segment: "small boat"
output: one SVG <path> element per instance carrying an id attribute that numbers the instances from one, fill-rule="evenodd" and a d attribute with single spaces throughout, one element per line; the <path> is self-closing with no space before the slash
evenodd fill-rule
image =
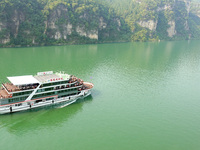
<path id="1" fill-rule="evenodd" d="M 88 82 L 84 82 L 83 80 L 78 78 L 73 75 L 68 74 L 59 72 L 48 71 L 46 72 L 38 72 L 36 76 L 30 75 L 21 76 L 7 77 L 7 79 L 11 82 L 7 83 L 2 83 L 2 87 L 0 89 L 0 114 L 12 113 L 41 107 L 53 105 L 60 105 L 65 104 L 60 107 L 64 107 L 76 102 L 77 99 L 89 96 L 94 85 Z"/>

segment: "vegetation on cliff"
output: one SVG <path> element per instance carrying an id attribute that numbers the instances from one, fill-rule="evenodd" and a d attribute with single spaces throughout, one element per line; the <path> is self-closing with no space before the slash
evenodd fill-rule
<path id="1" fill-rule="evenodd" d="M 131 41 L 146 41 L 184 39 L 200 38 L 200 18 L 199 8 L 200 6 L 198 0 L 175 0 L 128 0 L 124 1 L 118 0 L 101 0 L 103 1 L 95 0 L 1 0 L 0 5 L 0 46 L 21 46 L 67 44 L 97 43 L 108 42 Z"/>
<path id="2" fill-rule="evenodd" d="M 185 39 L 200 38 L 200 30 L 199 26 L 200 18 L 200 0 L 142 0 L 128 0 L 124 1 L 118 0 L 104 0 L 107 1 L 117 14 L 124 18 L 133 33 L 131 38 L 135 41 L 153 40 L 157 39 L 166 40 Z M 199 13 L 199 16 L 196 15 Z"/>
<path id="3" fill-rule="evenodd" d="M 125 21 L 118 16 L 114 12 L 109 9 L 109 7 L 96 2 L 93 0 L 48 0 L 3 0 L 0 4 L 0 44 L 5 46 L 10 45 L 14 46 L 18 45 L 22 46 L 33 45 L 43 45 L 66 44 L 96 43 L 107 42 L 124 41 L 128 41 L 130 32 L 128 25 L 126 25 Z"/>

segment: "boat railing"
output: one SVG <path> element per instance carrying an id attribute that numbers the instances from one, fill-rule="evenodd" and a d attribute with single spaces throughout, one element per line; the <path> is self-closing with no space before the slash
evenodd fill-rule
<path id="1" fill-rule="evenodd" d="M 8 95 L 4 96 L 0 94 L 0 99 L 5 99 L 10 98 L 12 97 Z"/>
<path id="2" fill-rule="evenodd" d="M 4 84 L 3 82 L 2 85 L 4 89 L 5 89 L 8 94 L 10 94 L 9 90 L 7 88 Z"/>
<path id="3" fill-rule="evenodd" d="M 19 89 L 22 91 L 30 90 L 35 89 L 39 86 L 37 85 L 28 85 L 24 86 L 20 86 Z"/>
<path id="4" fill-rule="evenodd" d="M 4 99 L 12 97 L 11 96 L 11 95 L 7 90 L 7 89 L 2 82 L 2 86 L 0 90 L 0 99 Z"/>
<path id="5" fill-rule="evenodd" d="M 37 88 L 39 86 L 37 85 L 28 85 L 20 86 L 16 86 L 11 83 L 4 83 L 6 84 L 2 83 L 2 85 L 6 92 L 9 94 L 17 93 L 18 92 L 22 91 L 26 92 L 24 91 L 29 91 Z"/>
<path id="6" fill-rule="evenodd" d="M 79 87 L 83 85 L 84 84 L 77 84 L 73 85 L 69 86 L 70 85 L 64 86 L 65 85 L 54 87 L 54 90 L 64 89 L 68 89 L 74 87 Z"/>

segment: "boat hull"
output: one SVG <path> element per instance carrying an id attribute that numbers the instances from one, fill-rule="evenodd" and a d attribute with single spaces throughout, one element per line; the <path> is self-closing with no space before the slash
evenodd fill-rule
<path id="1" fill-rule="evenodd" d="M 80 98 L 84 98 L 90 95 L 91 95 L 91 90 L 89 89 L 87 90 L 85 90 L 81 91 L 81 93 L 77 95 L 65 97 L 53 99 L 53 100 L 46 101 L 42 101 L 38 103 L 31 102 L 33 103 L 27 102 L 25 101 L 21 103 L 23 105 L 19 106 L 14 106 L 12 104 L 10 105 L 4 106 L 0 106 L 0 114 L 4 114 L 17 112 L 24 111 L 32 109 L 40 108 L 48 106 L 61 105 L 60 109 L 61 108 L 67 106 L 75 102 Z"/>

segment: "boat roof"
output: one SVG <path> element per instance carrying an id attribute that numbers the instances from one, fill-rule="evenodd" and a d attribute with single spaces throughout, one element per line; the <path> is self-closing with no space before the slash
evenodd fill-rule
<path id="1" fill-rule="evenodd" d="M 56 80 L 57 81 L 59 77 L 59 76 L 57 76 L 56 74 L 37 75 L 37 76 L 34 76 L 38 81 L 42 83 L 49 82 L 52 81 L 52 79 L 55 79 L 54 81 Z M 59 80 L 61 80 L 60 78 Z M 56 80 L 57 79 L 57 80 Z"/>
<path id="2" fill-rule="evenodd" d="M 54 73 L 56 74 L 47 74 L 37 75 L 33 77 L 35 78 L 41 83 L 56 82 L 56 81 L 69 80 L 70 79 L 70 75 L 66 74 L 58 73 Z"/>
<path id="3" fill-rule="evenodd" d="M 14 85 L 18 86 L 23 85 L 33 84 L 40 83 L 44 83 L 60 81 L 64 80 L 68 80 L 70 79 L 70 75 L 62 73 L 58 73 L 57 71 L 54 75 L 53 71 L 49 71 L 47 72 L 40 72 L 35 76 L 30 75 L 20 76 L 7 77 L 10 82 Z"/>
<path id="4" fill-rule="evenodd" d="M 38 80 L 31 75 L 27 75 L 25 76 L 19 76 L 11 77 L 7 77 L 10 82 L 14 85 L 24 85 L 33 84 L 40 83 Z"/>

